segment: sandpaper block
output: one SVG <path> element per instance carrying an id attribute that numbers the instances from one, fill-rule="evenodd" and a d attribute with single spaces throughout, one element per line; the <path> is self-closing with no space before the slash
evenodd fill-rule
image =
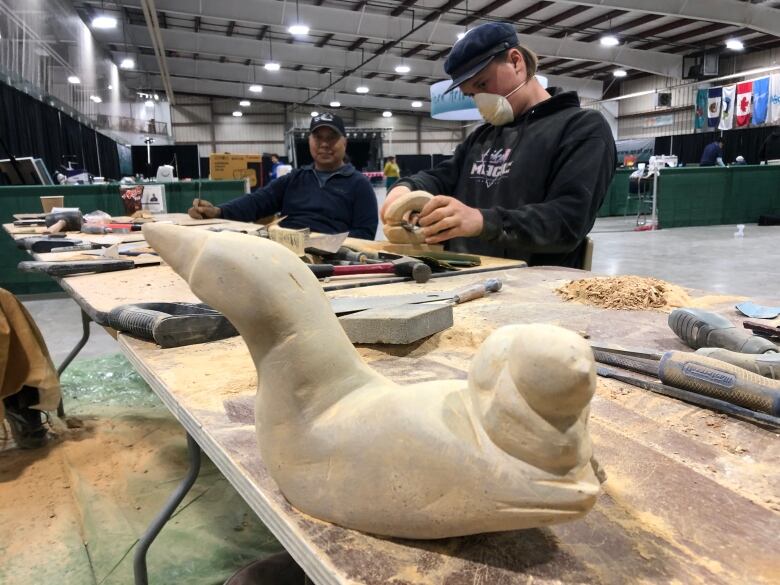
<path id="1" fill-rule="evenodd" d="M 369 344 L 409 344 L 453 326 L 453 311 L 451 303 L 427 303 L 425 304 L 408 304 L 371 309 L 350 314 L 338 319 L 352 343 Z"/>

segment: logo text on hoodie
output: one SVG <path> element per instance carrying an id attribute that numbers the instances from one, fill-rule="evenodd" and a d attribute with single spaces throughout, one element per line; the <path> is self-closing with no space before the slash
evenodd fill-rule
<path id="1" fill-rule="evenodd" d="M 499 181 L 510 172 L 512 164 L 510 160 L 512 149 L 507 149 L 497 148 L 484 151 L 480 159 L 473 163 L 470 174 L 470 179 L 485 183 L 488 188 Z"/>

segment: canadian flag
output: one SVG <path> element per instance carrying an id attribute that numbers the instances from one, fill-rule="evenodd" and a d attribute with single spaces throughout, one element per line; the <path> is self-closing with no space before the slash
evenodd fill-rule
<path id="1" fill-rule="evenodd" d="M 752 86 L 754 82 L 748 81 L 738 84 L 737 83 L 735 118 L 737 127 L 747 126 L 750 122 L 751 118 Z"/>

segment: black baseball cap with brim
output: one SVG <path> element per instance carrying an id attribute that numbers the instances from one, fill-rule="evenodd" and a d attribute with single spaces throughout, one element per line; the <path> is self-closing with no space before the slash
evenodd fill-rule
<path id="1" fill-rule="evenodd" d="M 318 115 L 312 118 L 310 124 L 310 132 L 314 132 L 318 128 L 326 126 L 336 131 L 342 136 L 346 136 L 345 126 L 342 119 L 338 115 L 326 112 Z"/>
<path id="2" fill-rule="evenodd" d="M 446 73 L 452 77 L 452 83 L 444 93 L 452 91 L 484 69 L 496 55 L 519 44 L 518 36 L 513 26 L 507 23 L 486 23 L 468 31 L 463 38 L 456 42 L 445 61 L 444 68 Z"/>

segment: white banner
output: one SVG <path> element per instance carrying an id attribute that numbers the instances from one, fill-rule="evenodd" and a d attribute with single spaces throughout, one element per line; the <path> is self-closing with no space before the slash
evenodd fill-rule
<path id="1" fill-rule="evenodd" d="M 722 87 L 722 98 L 721 117 L 718 129 L 725 130 L 731 129 L 733 125 L 736 93 L 736 85 L 731 85 Z"/>
<path id="2" fill-rule="evenodd" d="M 780 122 L 780 73 L 775 73 L 771 75 L 770 81 L 769 102 L 769 108 L 767 122 L 772 123 L 776 123 Z"/>

